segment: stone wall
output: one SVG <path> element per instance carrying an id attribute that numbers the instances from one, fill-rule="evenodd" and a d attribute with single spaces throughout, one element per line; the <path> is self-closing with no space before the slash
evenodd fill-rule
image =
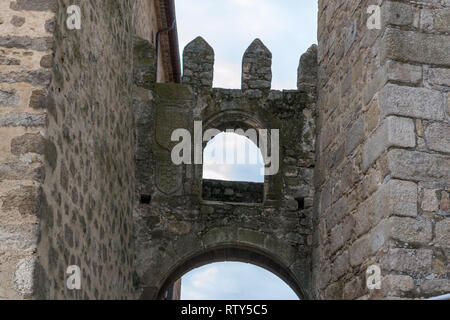
<path id="1" fill-rule="evenodd" d="M 133 13 L 133 31 L 135 35 L 144 40 L 148 41 L 151 47 L 156 47 L 156 44 L 158 31 L 165 29 L 173 22 L 168 20 L 166 7 L 172 0 L 134 0 Z M 168 32 L 163 32 L 160 37 L 160 48 L 158 60 L 158 72 L 157 76 L 158 82 L 173 82 L 173 68 L 178 66 L 172 66 L 171 54 L 170 39 L 168 36 Z"/>
<path id="2" fill-rule="evenodd" d="M 137 186 L 140 204 L 135 212 L 136 250 L 136 269 L 139 280 L 141 297 L 146 299 L 161 298 L 169 286 L 194 267 L 209 263 L 231 260 L 253 263 L 266 268 L 283 278 L 301 297 L 310 298 L 311 217 L 313 202 L 313 180 L 315 129 L 315 95 L 304 90 L 280 91 L 270 90 L 270 66 L 258 73 L 258 69 L 249 67 L 244 81 L 251 79 L 251 85 L 243 90 L 212 89 L 214 51 L 202 38 L 197 38 L 184 49 L 184 84 L 145 84 L 136 89 L 134 104 L 137 123 L 138 148 L 137 155 Z M 173 130 L 185 128 L 191 135 L 202 134 L 209 129 L 280 129 L 280 170 L 277 175 L 267 176 L 264 186 L 264 202 L 258 203 L 209 202 L 202 198 L 202 165 L 184 164 L 175 166 L 171 159 L 171 151 L 178 142 L 171 141 Z M 258 39 L 247 49 L 245 61 L 250 64 L 271 66 L 271 54 Z M 195 129 L 194 121 L 202 121 L 203 129 Z M 316 55 L 315 47 L 307 54 Z M 302 72 L 306 74 L 309 69 L 305 67 Z M 151 73 L 151 63 L 146 70 Z"/>
<path id="3" fill-rule="evenodd" d="M 41 210 L 41 233 L 38 251 L 41 267 L 40 288 L 44 297 L 54 299 L 120 299 L 132 297 L 133 289 L 132 271 L 134 259 L 132 217 L 134 194 L 134 121 L 132 109 L 132 86 L 133 82 L 132 61 L 133 38 L 131 34 L 133 1 L 98 1 L 81 3 L 82 21 L 81 30 L 69 31 L 65 25 L 67 6 L 73 3 L 68 0 L 58 1 L 58 7 L 55 34 L 55 51 L 53 65 L 53 77 L 48 96 L 48 139 L 46 173 Z M 65 285 L 65 270 L 70 265 L 80 266 L 82 275 L 82 286 L 80 291 L 68 291 Z"/>
<path id="4" fill-rule="evenodd" d="M 46 109 L 42 97 L 49 85 L 51 77 L 54 17 L 55 2 L 51 1 L 10 1 L 5 0 L 0 2 L 0 207 L 0 299 L 30 299 L 35 291 L 34 271 L 38 255 L 36 251 L 39 231 L 39 211 L 41 188 L 45 178 L 44 155 L 46 148 Z"/>
<path id="5" fill-rule="evenodd" d="M 383 1 L 381 8 L 381 29 L 369 30 L 367 8 L 377 1 L 319 1 L 319 137 L 317 145 L 315 229 L 313 267 L 316 298 L 334 299 L 405 298 L 424 298 L 449 292 L 449 246 L 449 205 L 450 157 L 449 94 L 450 62 L 448 53 L 450 48 L 448 1 Z M 368 290 L 366 284 L 366 270 L 372 265 L 380 266 L 382 273 L 382 290 Z"/>
<path id="6" fill-rule="evenodd" d="M 202 180 L 202 199 L 208 201 L 228 202 L 239 203 L 262 203 L 264 199 L 264 183 L 258 183 L 240 182 L 230 181 L 207 180 Z"/>

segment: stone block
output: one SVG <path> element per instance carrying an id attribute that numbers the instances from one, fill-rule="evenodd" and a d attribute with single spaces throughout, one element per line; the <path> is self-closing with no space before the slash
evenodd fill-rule
<path id="1" fill-rule="evenodd" d="M 363 148 L 363 169 L 366 170 L 389 148 L 394 146 L 401 147 L 415 147 L 416 143 L 415 136 L 415 129 L 414 122 L 410 119 L 395 117 L 387 117 L 372 136 L 368 139 Z"/>
<path id="2" fill-rule="evenodd" d="M 415 285 L 414 280 L 411 276 L 403 275 L 386 275 L 382 280 L 382 284 L 383 294 L 387 296 L 397 297 L 409 293 L 415 289 Z"/>
<path id="3" fill-rule="evenodd" d="M 385 253 L 382 258 L 382 271 L 385 272 L 391 271 L 402 272 L 406 273 L 411 276 L 423 276 L 428 274 L 432 272 L 433 251 L 429 249 L 414 249 L 392 248 Z"/>
<path id="4" fill-rule="evenodd" d="M 394 216 L 416 217 L 418 213 L 417 207 L 418 195 L 418 188 L 416 183 L 412 182 L 396 180 L 391 180 L 387 183 L 382 185 L 374 195 L 373 199 L 374 205 L 374 223 L 377 224 L 383 219 L 387 217 Z"/>
<path id="5" fill-rule="evenodd" d="M 450 180 L 450 156 L 444 156 L 413 151 L 395 149 L 388 152 L 387 161 L 387 166 L 391 173 L 392 178 L 397 179 L 430 182 L 448 183 Z"/>
<path id="6" fill-rule="evenodd" d="M 433 123 L 426 127 L 425 134 L 425 140 L 427 145 L 430 150 L 440 152 L 446 153 L 450 153 L 450 124 L 437 122 Z M 450 78 L 450 72 L 449 75 Z"/>
<path id="7" fill-rule="evenodd" d="M 368 236 L 364 236 L 353 243 L 349 250 L 350 254 L 350 263 L 352 267 L 354 267 L 362 264 L 367 259 L 370 254 L 369 243 L 369 238 Z"/>
<path id="8" fill-rule="evenodd" d="M 436 85 L 445 86 L 449 86 L 450 88 L 450 69 L 438 68 L 430 68 L 428 74 L 428 80 L 431 84 Z"/>
<path id="9" fill-rule="evenodd" d="M 444 120 L 444 106 L 441 92 L 425 88 L 417 88 L 400 86 L 393 84 L 387 84 L 381 91 L 379 95 L 379 104 L 381 115 L 383 118 L 389 115 L 394 115 L 433 120 Z"/>
<path id="10" fill-rule="evenodd" d="M 429 220 L 420 220 L 409 218 L 393 217 L 389 219 L 390 233 L 393 239 L 406 243 L 410 244 L 414 243 L 423 244 L 427 244 L 431 242 L 433 237 L 432 226 L 432 222 Z"/>
<path id="11" fill-rule="evenodd" d="M 441 247 L 447 248 L 450 248 L 450 219 L 448 218 L 447 218 L 443 220 L 436 223 L 435 232 L 435 243 Z"/>
<path id="12" fill-rule="evenodd" d="M 389 60 L 386 64 L 386 71 L 388 80 L 392 81 L 408 83 L 415 84 L 419 84 L 422 80 L 423 74 L 422 67 L 420 66 Z"/>
<path id="13" fill-rule="evenodd" d="M 408 31 L 390 28 L 387 28 L 382 43 L 383 47 L 382 52 L 382 59 L 391 59 L 401 61 L 407 61 L 435 65 L 450 66 L 450 55 L 447 53 L 450 52 L 450 37 L 447 35 L 443 35 L 415 32 L 417 31 Z"/>
<path id="14" fill-rule="evenodd" d="M 381 11 L 381 15 L 383 19 L 383 24 L 401 26 L 412 26 L 414 19 L 414 10 L 413 6 L 407 3 L 403 3 L 387 1 L 383 3 Z"/>

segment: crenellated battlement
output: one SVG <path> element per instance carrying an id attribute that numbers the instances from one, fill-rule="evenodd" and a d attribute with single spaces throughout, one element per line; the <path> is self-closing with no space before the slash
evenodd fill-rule
<path id="1" fill-rule="evenodd" d="M 242 69 L 241 88 L 243 92 L 249 95 L 261 96 L 263 93 L 267 93 L 271 90 L 272 80 L 272 54 L 260 39 L 255 39 L 246 50 L 243 56 L 242 63 Z M 182 82 L 191 86 L 201 88 L 213 88 L 215 55 L 214 50 L 203 37 L 198 37 L 184 47 L 183 58 L 183 77 Z M 298 90 L 304 90 L 310 92 L 315 92 L 317 77 L 317 45 L 312 45 L 305 54 L 301 56 L 298 69 Z"/>

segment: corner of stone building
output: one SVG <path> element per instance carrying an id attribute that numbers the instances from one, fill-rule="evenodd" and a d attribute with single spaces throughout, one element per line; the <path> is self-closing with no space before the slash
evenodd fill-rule
<path id="1" fill-rule="evenodd" d="M 425 298 L 448 292 L 448 211 L 447 200 L 450 162 L 448 156 L 449 140 L 443 137 L 449 135 L 448 116 L 445 104 L 449 89 L 447 82 L 449 62 L 447 53 L 450 45 L 448 24 L 442 23 L 448 15 L 448 5 L 440 2 L 426 3 L 384 1 L 381 7 L 381 30 L 368 30 L 366 8 L 376 2 L 366 0 L 356 5 L 356 1 L 330 3 L 321 1 L 319 13 L 319 118 L 318 166 L 316 172 L 316 196 L 318 200 L 314 260 L 317 297 L 334 299 Z M 382 289 L 373 291 L 367 289 L 365 272 L 370 265 L 379 265 L 383 274 Z M 336 21 L 347 21 L 344 28 L 334 29 Z"/>

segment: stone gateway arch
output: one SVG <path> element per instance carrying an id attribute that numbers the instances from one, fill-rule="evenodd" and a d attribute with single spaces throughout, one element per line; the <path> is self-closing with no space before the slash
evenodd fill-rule
<path id="1" fill-rule="evenodd" d="M 138 145 L 143 147 L 138 150 L 138 157 L 147 157 L 137 169 L 138 187 L 141 193 L 152 196 L 150 203 L 140 204 L 136 211 L 136 241 L 137 273 L 140 279 L 144 298 L 152 299 L 160 297 L 170 285 L 185 273 L 204 264 L 220 261 L 239 261 L 252 263 L 270 270 L 286 281 L 301 298 L 310 298 L 312 220 L 314 141 L 315 121 L 313 117 L 315 109 L 314 83 L 305 84 L 301 91 L 271 91 L 271 54 L 259 39 L 255 40 L 246 52 L 243 61 L 243 90 L 212 89 L 214 51 L 202 38 L 197 38 L 185 48 L 183 57 L 184 73 L 182 84 L 155 84 L 151 98 L 137 100 L 135 104 L 138 115 Z M 171 141 L 172 132 L 180 128 L 186 128 L 195 137 L 194 121 L 203 122 L 203 132 L 213 128 L 219 130 L 280 129 L 280 169 L 277 175 L 266 176 L 265 183 L 260 186 L 251 183 L 214 181 L 202 180 L 202 165 L 188 164 L 174 165 L 171 159 L 171 151 L 178 142 Z M 310 60 L 315 61 L 316 51 L 314 46 L 308 53 Z M 139 143 L 141 126 L 146 143 Z M 225 197 L 227 192 L 241 196 L 233 199 Z M 262 196 L 252 198 L 259 186 Z M 147 169 L 153 170 L 147 175 L 139 176 Z M 208 189 L 212 190 L 207 198 L 204 194 Z M 300 154 L 304 155 L 300 160 L 293 157 Z M 153 128 L 150 135 L 146 128 Z"/>

